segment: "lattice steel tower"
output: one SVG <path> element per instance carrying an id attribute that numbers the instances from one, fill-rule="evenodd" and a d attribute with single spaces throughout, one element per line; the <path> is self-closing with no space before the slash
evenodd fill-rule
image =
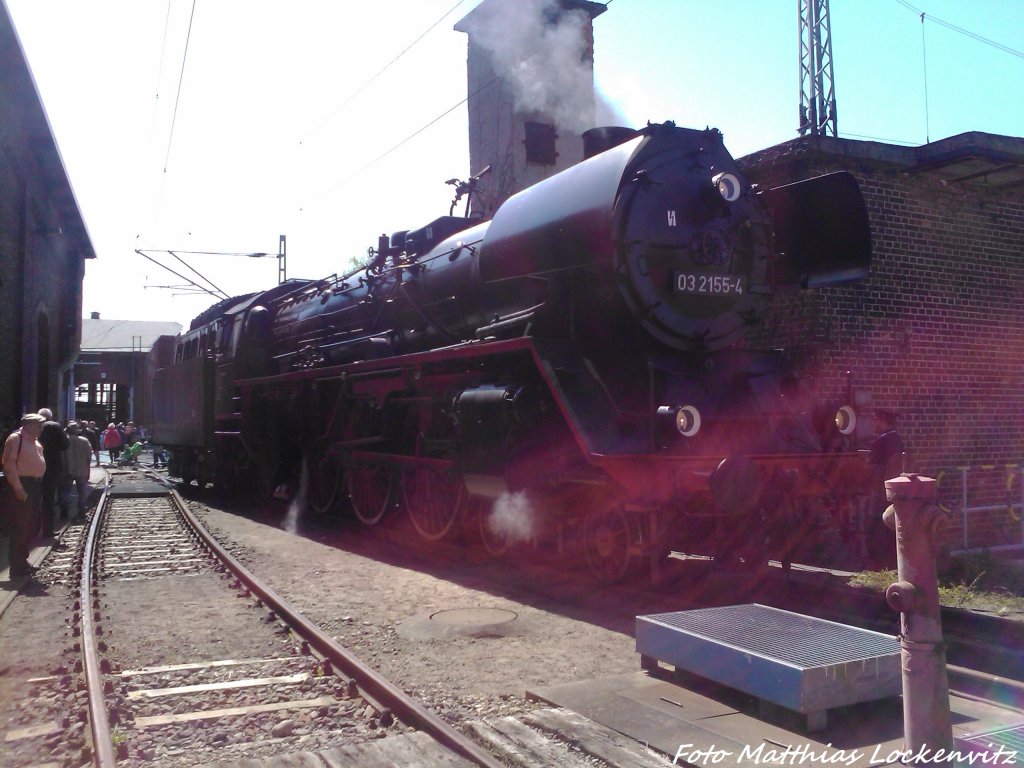
<path id="1" fill-rule="evenodd" d="M 798 0 L 799 12 L 799 69 L 800 85 L 799 134 L 837 136 L 836 105 L 834 85 L 829 14 L 829 0 Z"/>

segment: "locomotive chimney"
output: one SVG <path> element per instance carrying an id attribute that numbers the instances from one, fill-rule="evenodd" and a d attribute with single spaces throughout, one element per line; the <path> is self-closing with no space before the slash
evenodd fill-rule
<path id="1" fill-rule="evenodd" d="M 470 172 L 475 173 L 488 166 L 505 171 L 490 174 L 472 199 L 472 216 L 489 219 L 508 197 L 579 162 L 585 156 L 581 133 L 595 125 L 595 100 L 593 82 L 593 19 L 606 9 L 604 4 L 582 0 L 485 0 L 456 24 L 455 29 L 468 35 L 468 60 Z"/>
<path id="2" fill-rule="evenodd" d="M 638 134 L 636 130 L 631 128 L 614 126 L 607 126 L 590 129 L 584 132 L 582 136 L 584 151 L 584 159 L 588 159 L 627 141 Z"/>

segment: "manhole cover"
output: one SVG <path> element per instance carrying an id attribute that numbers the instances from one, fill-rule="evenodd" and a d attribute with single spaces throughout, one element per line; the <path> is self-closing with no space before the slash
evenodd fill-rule
<path id="1" fill-rule="evenodd" d="M 450 626 L 491 626 L 498 625 L 513 621 L 518 618 L 518 614 L 510 610 L 494 608 L 473 607 L 444 610 L 436 612 L 430 615 L 431 621 Z"/>

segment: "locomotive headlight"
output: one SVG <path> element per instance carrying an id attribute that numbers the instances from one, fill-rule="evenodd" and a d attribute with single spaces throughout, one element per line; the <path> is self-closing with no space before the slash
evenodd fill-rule
<path id="1" fill-rule="evenodd" d="M 844 435 L 850 435 L 855 431 L 857 423 L 857 416 L 855 410 L 850 406 L 843 406 L 837 412 L 835 416 L 835 423 L 840 433 Z"/>
<path id="2" fill-rule="evenodd" d="M 699 411 L 692 405 L 684 405 L 676 413 L 675 421 L 676 427 L 680 434 L 685 437 L 693 437 L 701 430 L 701 416 Z"/>
<path id="3" fill-rule="evenodd" d="M 734 202 L 739 198 L 742 191 L 742 187 L 740 181 L 733 173 L 723 172 L 713 176 L 712 182 L 723 199 L 728 202 Z"/>
<path id="4" fill-rule="evenodd" d="M 658 417 L 663 420 L 666 425 L 672 423 L 680 434 L 685 437 L 693 437 L 700 431 L 702 422 L 700 412 L 693 405 L 683 406 L 660 406 L 657 410 Z"/>

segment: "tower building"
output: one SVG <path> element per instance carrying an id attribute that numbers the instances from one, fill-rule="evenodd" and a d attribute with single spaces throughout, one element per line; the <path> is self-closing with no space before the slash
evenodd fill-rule
<path id="1" fill-rule="evenodd" d="M 488 219 L 502 202 L 517 192 L 575 164 L 583 158 L 582 132 L 595 126 L 593 19 L 605 10 L 605 5 L 583 0 L 485 0 L 455 25 L 456 30 L 468 34 L 468 99 L 470 174 L 481 177 L 472 204 L 472 214 Z"/>

